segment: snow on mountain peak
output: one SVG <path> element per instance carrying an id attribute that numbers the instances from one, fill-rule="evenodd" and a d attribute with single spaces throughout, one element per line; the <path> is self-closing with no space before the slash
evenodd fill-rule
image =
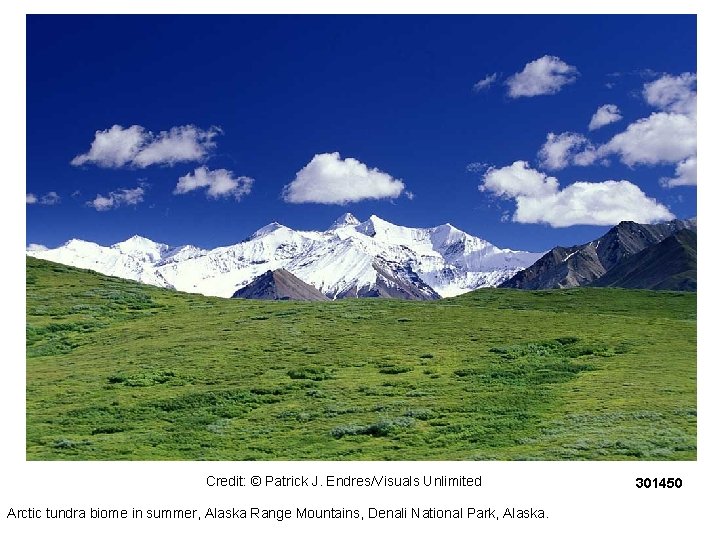
<path id="1" fill-rule="evenodd" d="M 170 262 L 179 262 L 206 255 L 209 251 L 190 245 L 182 245 L 184 246 L 177 247 L 170 250 L 164 255 L 163 263 Z"/>
<path id="2" fill-rule="evenodd" d="M 66 248 L 70 250 L 81 251 L 96 248 L 100 246 L 96 243 L 74 238 L 61 245 L 58 249 Z"/>
<path id="3" fill-rule="evenodd" d="M 383 232 L 387 231 L 391 228 L 397 228 L 398 226 L 384 220 L 373 214 L 369 218 L 369 219 L 357 225 L 356 230 L 368 236 L 375 236 L 379 232 Z"/>
<path id="4" fill-rule="evenodd" d="M 133 236 L 123 241 L 113 244 L 113 247 L 123 250 L 143 250 L 156 249 L 161 246 L 166 248 L 169 246 L 154 241 L 139 235 L 133 235 Z"/>
<path id="5" fill-rule="evenodd" d="M 170 245 L 159 243 L 142 236 L 134 235 L 126 240 L 112 245 L 111 247 L 116 249 L 123 254 L 134 255 L 150 261 L 159 261 L 170 249 Z"/>
<path id="6" fill-rule="evenodd" d="M 229 246 L 205 250 L 191 246 L 169 247 L 138 235 L 108 247 L 80 240 L 73 240 L 58 248 L 28 254 L 37 257 L 155 285 L 215 296 L 228 297 L 266 270 L 286 269 L 332 298 L 359 295 L 378 290 L 378 283 L 389 276 L 393 282 L 412 283 L 419 288 L 445 296 L 452 296 L 481 287 L 495 286 L 521 269 L 533 264 L 542 254 L 498 248 L 486 241 L 464 232 L 447 223 L 431 228 L 415 228 L 396 225 L 373 215 L 361 224 L 350 212 L 335 220 L 334 227 L 326 231 L 296 231 L 276 222 L 264 226 L 243 242 Z"/>
<path id="7" fill-rule="evenodd" d="M 375 224 L 382 225 L 393 225 L 393 224 L 389 222 L 384 220 L 378 216 L 374 214 L 373 214 L 369 217 L 368 221 L 369 221 Z"/>
<path id="8" fill-rule="evenodd" d="M 471 236 L 448 223 L 430 229 L 430 235 L 433 246 L 436 249 L 444 247 L 468 240 Z"/>
<path id="9" fill-rule="evenodd" d="M 360 222 L 353 214 L 348 212 L 349 213 L 345 213 L 335 220 L 329 230 L 347 226 L 355 226 L 360 224 Z"/>
<path id="10" fill-rule="evenodd" d="M 252 234 L 250 238 L 253 239 L 262 238 L 260 237 L 266 236 L 278 230 L 283 229 L 289 229 L 289 228 L 277 222 L 272 222 L 259 229 Z"/>
<path id="11" fill-rule="evenodd" d="M 428 229 L 423 229 L 400 226 L 384 220 L 373 214 L 368 220 L 355 227 L 357 231 L 380 242 L 388 243 L 401 246 L 412 246 L 417 247 L 421 244 L 425 244 L 428 237 Z"/>

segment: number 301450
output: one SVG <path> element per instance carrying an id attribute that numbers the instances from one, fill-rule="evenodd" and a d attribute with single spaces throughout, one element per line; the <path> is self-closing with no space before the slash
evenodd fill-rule
<path id="1" fill-rule="evenodd" d="M 682 488 L 682 478 L 636 478 L 636 488 Z"/>

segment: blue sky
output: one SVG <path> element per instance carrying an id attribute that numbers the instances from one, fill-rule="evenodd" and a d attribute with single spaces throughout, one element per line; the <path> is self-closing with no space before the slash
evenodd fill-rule
<path id="1" fill-rule="evenodd" d="M 208 247 L 236 243 L 268 222 L 278 221 L 297 229 L 323 229 L 346 210 L 365 220 L 370 214 L 407 226 L 430 226 L 448 222 L 503 247 L 534 250 L 584 242 L 599 235 L 620 219 L 649 221 L 696 216 L 695 129 L 696 17 L 688 16 L 305 16 L 28 16 L 27 27 L 27 242 L 53 247 L 74 237 L 110 244 L 138 234 L 173 245 L 188 243 Z"/>

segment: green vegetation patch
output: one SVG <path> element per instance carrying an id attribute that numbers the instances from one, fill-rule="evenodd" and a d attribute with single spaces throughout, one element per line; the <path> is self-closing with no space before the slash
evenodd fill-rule
<path id="1" fill-rule="evenodd" d="M 27 257 L 26 368 L 26 456 L 32 460 L 696 460 L 696 294 L 592 288 L 544 291 L 485 289 L 442 301 L 418 302 L 387 299 L 353 299 L 331 302 L 270 302 L 213 298 L 161 289 Z"/>
<path id="2" fill-rule="evenodd" d="M 390 435 L 399 430 L 407 429 L 414 424 L 414 419 L 406 416 L 396 418 L 384 419 L 368 425 L 357 425 L 337 426 L 330 431 L 331 435 L 336 438 L 341 438 L 346 436 L 361 435 L 365 435 L 375 437 L 385 437 Z"/>
<path id="3" fill-rule="evenodd" d="M 165 370 L 155 370 L 144 372 L 134 373 L 130 374 L 122 373 L 111 375 L 108 379 L 108 384 L 122 384 L 129 387 L 140 387 L 151 386 L 159 384 L 171 384 L 180 385 L 184 384 L 181 378 L 177 377 L 175 371 Z"/>
<path id="4" fill-rule="evenodd" d="M 319 381 L 332 378 L 332 373 L 324 367 L 306 367 L 298 369 L 292 369 L 287 372 L 289 377 L 292 379 L 305 379 Z"/>
<path id="5" fill-rule="evenodd" d="M 601 344 L 591 344 L 583 343 L 578 337 L 570 336 L 503 347 L 494 347 L 489 350 L 508 360 L 512 360 L 530 357 L 539 358 L 574 358 L 590 356 L 610 356 L 628 351 L 627 343 L 617 347 Z"/>

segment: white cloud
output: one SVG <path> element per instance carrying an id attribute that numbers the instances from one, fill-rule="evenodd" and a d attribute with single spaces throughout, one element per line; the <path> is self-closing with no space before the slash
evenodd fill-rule
<path id="1" fill-rule="evenodd" d="M 607 125 L 618 121 L 622 119 L 619 108 L 613 104 L 606 104 L 599 107 L 593 115 L 589 124 L 589 130 L 595 130 Z"/>
<path id="2" fill-rule="evenodd" d="M 215 146 L 213 139 L 220 131 L 217 127 L 206 130 L 201 130 L 194 126 L 188 125 L 179 127 L 174 127 L 167 131 L 162 132 L 136 155 L 133 162 L 140 167 L 145 167 L 155 164 L 171 165 L 178 162 L 199 161 L 205 158 L 209 150 Z"/>
<path id="3" fill-rule="evenodd" d="M 529 167 L 527 162 L 521 161 L 516 161 L 512 165 L 500 168 L 490 168 L 485 174 L 479 190 L 488 191 L 496 195 L 512 198 L 522 196 L 540 198 L 550 196 L 557 192 L 559 188 L 558 180 L 543 173 Z"/>
<path id="4" fill-rule="evenodd" d="M 691 115 L 663 112 L 656 112 L 646 118 L 640 119 L 629 125 L 625 131 L 614 136 L 610 141 L 599 148 L 599 155 L 618 154 L 622 162 L 632 167 L 637 164 L 650 165 L 677 163 L 695 155 L 697 151 L 697 135 L 696 118 Z"/>
<path id="5" fill-rule="evenodd" d="M 98 211 L 105 211 L 109 210 L 115 206 L 115 202 L 111 194 L 107 197 L 97 194 L 96 198 L 92 201 L 88 201 L 86 204 L 93 207 Z"/>
<path id="6" fill-rule="evenodd" d="M 342 159 L 338 152 L 315 155 L 311 161 L 302 169 L 298 171 L 294 180 L 284 187 L 282 195 L 285 202 L 298 203 L 345 204 L 367 199 L 396 198 L 403 193 L 405 186 L 403 182 L 376 168 L 371 169 L 363 163 L 353 158 Z"/>
<path id="7" fill-rule="evenodd" d="M 41 244 L 31 243 L 27 245 L 26 250 L 31 252 L 44 251 L 48 250 L 48 248 Z"/>
<path id="8" fill-rule="evenodd" d="M 565 132 L 558 135 L 550 132 L 547 136 L 546 141 L 538 153 L 541 167 L 551 170 L 556 170 L 564 168 L 570 165 L 577 165 L 584 166 L 589 164 L 596 160 L 596 151 L 594 147 L 587 138 L 577 133 Z"/>
<path id="9" fill-rule="evenodd" d="M 517 161 L 511 165 L 499 169 L 493 168 L 486 172 L 479 189 L 500 197 L 514 199 L 517 208 L 511 220 L 521 223 L 546 223 L 553 227 L 565 227 L 582 224 L 595 225 L 614 225 L 623 220 L 630 220 L 642 223 L 649 223 L 673 219 L 673 215 L 666 207 L 643 193 L 638 186 L 625 180 L 598 182 L 576 182 L 560 190 L 557 179 L 530 168 L 527 162 Z"/>
<path id="10" fill-rule="evenodd" d="M 647 103 L 663 111 L 685 114 L 694 114 L 696 110 L 696 86 L 697 78 L 695 73 L 684 73 L 678 76 L 664 75 L 657 80 L 644 84 L 643 95 Z"/>
<path id="11" fill-rule="evenodd" d="M 125 129 L 119 125 L 115 125 L 104 131 L 98 130 L 88 152 L 75 157 L 70 163 L 75 166 L 91 164 L 106 168 L 117 168 L 127 166 L 144 168 L 151 165 L 172 165 L 179 162 L 200 161 L 206 158 L 209 151 L 215 147 L 214 138 L 222 131 L 214 126 L 207 130 L 203 130 L 191 125 L 173 127 L 168 131 L 163 131 L 156 135 L 137 124 Z"/>
<path id="12" fill-rule="evenodd" d="M 48 206 L 58 204 L 62 198 L 55 192 L 51 191 L 40 197 L 32 193 L 26 193 L 26 204 L 39 204 Z"/>
<path id="13" fill-rule="evenodd" d="M 98 211 L 105 211 L 122 206 L 134 206 L 143 201 L 144 191 L 143 187 L 131 188 L 133 189 L 121 188 L 111 192 L 106 196 L 99 194 L 92 201 L 88 201 L 86 204 L 94 208 Z"/>
<path id="14" fill-rule="evenodd" d="M 56 192 L 52 191 L 44 195 L 40 200 L 40 204 L 45 205 L 54 205 L 60 202 L 61 198 Z"/>
<path id="15" fill-rule="evenodd" d="M 697 185 L 697 159 L 693 156 L 677 164 L 674 178 L 661 178 L 661 184 L 666 187 L 673 187 L 685 185 Z"/>
<path id="16" fill-rule="evenodd" d="M 559 136 L 550 133 L 546 142 L 539 152 L 542 166 L 549 169 L 558 169 L 571 164 L 585 166 L 601 160 L 606 163 L 609 156 L 617 155 L 622 163 L 631 167 L 638 165 L 652 166 L 674 164 L 676 168 L 675 177 L 659 180 L 664 186 L 695 185 L 697 180 L 696 167 L 697 145 L 696 76 L 693 72 L 676 76 L 664 75 L 644 85 L 643 95 L 648 104 L 658 109 L 647 117 L 634 121 L 622 132 L 615 135 L 607 142 L 596 147 L 581 135 L 564 133 Z M 607 121 L 620 111 L 613 105 L 604 105 L 598 109 L 590 123 L 590 129 L 598 125 L 597 119 Z"/>
<path id="17" fill-rule="evenodd" d="M 678 76 L 664 75 L 655 80 L 644 85 L 643 96 L 648 104 L 660 110 L 630 124 L 625 131 L 616 135 L 609 141 L 598 148 L 597 156 L 618 155 L 623 163 L 629 166 L 675 164 L 676 168 L 675 178 L 661 178 L 661 183 L 667 187 L 683 185 L 696 185 L 697 180 L 696 165 L 697 146 L 696 83 L 696 73 L 684 73 Z"/>
<path id="18" fill-rule="evenodd" d="M 71 161 L 71 165 L 78 166 L 88 163 L 93 163 L 99 166 L 108 168 L 119 167 L 132 163 L 134 158 L 140 150 L 147 142 L 149 135 L 142 126 L 134 125 L 126 129 L 119 125 L 114 125 L 109 129 L 102 131 L 98 130 L 88 152 L 77 156 Z"/>
<path id="19" fill-rule="evenodd" d="M 473 85 L 473 91 L 478 92 L 490 87 L 497 81 L 498 75 L 497 73 L 489 74 L 484 78 Z"/>
<path id="20" fill-rule="evenodd" d="M 238 177 L 234 177 L 233 172 L 225 169 L 210 170 L 205 166 L 194 169 L 195 171 L 184 176 L 179 179 L 173 194 L 184 194 L 194 190 L 207 188 L 206 193 L 207 197 L 215 199 L 232 196 L 238 200 L 250 192 L 254 179 L 244 176 Z"/>
<path id="21" fill-rule="evenodd" d="M 513 75 L 506 80 L 508 87 L 508 95 L 513 98 L 552 94 L 559 92 L 562 87 L 575 81 L 579 73 L 577 69 L 554 56 L 547 55 L 526 64 L 522 71 Z"/>
<path id="22" fill-rule="evenodd" d="M 467 165 L 465 169 L 468 172 L 473 173 L 477 173 L 482 172 L 488 168 L 490 164 L 483 162 L 472 162 Z"/>

